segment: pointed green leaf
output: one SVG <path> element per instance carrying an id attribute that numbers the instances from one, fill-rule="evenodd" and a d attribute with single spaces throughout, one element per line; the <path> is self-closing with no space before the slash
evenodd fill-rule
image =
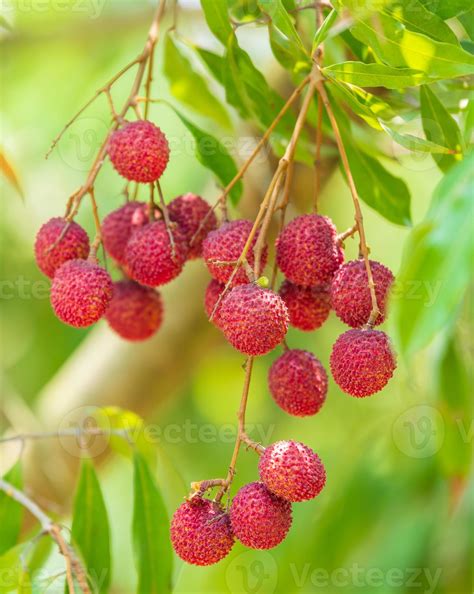
<path id="1" fill-rule="evenodd" d="M 443 171 L 447 171 L 460 160 L 462 149 L 462 135 L 456 122 L 436 96 L 432 90 L 427 86 L 420 87 L 420 104 L 423 128 L 427 139 L 438 144 L 449 148 L 459 155 L 435 155 L 434 158 L 439 168 Z"/>
<path id="2" fill-rule="evenodd" d="M 442 328 L 448 332 L 456 320 L 463 297 L 470 281 L 472 259 L 474 255 L 474 237 L 472 203 L 472 189 L 474 182 L 474 152 L 447 173 L 435 190 L 430 208 L 423 222 L 413 229 L 405 245 L 401 270 L 397 277 L 398 292 L 391 305 L 391 318 L 399 351 L 407 357 L 427 345 Z"/>
<path id="3" fill-rule="evenodd" d="M 342 82 L 353 84 L 362 87 L 384 87 L 390 89 L 396 89 L 416 86 L 430 82 L 430 75 L 423 72 L 409 68 L 396 68 L 381 64 L 366 64 L 362 62 L 343 62 L 326 67 L 322 69 L 324 75 Z"/>
<path id="4" fill-rule="evenodd" d="M 175 112 L 181 120 L 193 137 L 196 144 L 195 149 L 197 158 L 201 163 L 205 167 L 212 171 L 223 185 L 225 186 L 234 178 L 238 171 L 235 163 L 225 147 L 213 136 L 207 133 L 190 122 L 185 116 L 175 109 Z M 242 194 L 243 188 L 240 180 L 230 192 L 229 195 L 233 204 L 237 204 Z"/>
<path id="5" fill-rule="evenodd" d="M 138 578 L 137 594 L 166 594 L 171 592 L 172 562 L 172 555 L 167 514 L 162 497 L 154 481 L 147 463 L 143 457 L 137 453 L 134 457 L 134 499 L 133 522 L 133 536 Z"/>
<path id="6" fill-rule="evenodd" d="M 107 592 L 111 577 L 111 567 L 109 525 L 107 511 L 98 479 L 92 463 L 88 460 L 83 460 L 74 502 L 72 528 L 71 532 L 73 541 L 80 551 L 89 577 L 94 588 L 101 593 Z"/>
<path id="7" fill-rule="evenodd" d="M 471 0 L 422 0 L 422 2 L 427 9 L 441 17 L 443 19 L 449 19 L 465 13 L 472 9 L 472 4 Z"/>
<path id="8" fill-rule="evenodd" d="M 223 79 L 224 61 L 223 57 L 215 53 L 200 47 L 196 46 L 192 46 L 211 73 L 218 82 L 223 85 L 224 84 Z"/>
<path id="9" fill-rule="evenodd" d="M 229 18 L 227 2 L 226 0 L 201 0 L 201 4 L 207 24 L 208 24 L 209 28 L 216 38 L 226 47 L 229 37 L 233 35 L 233 30 Z"/>
<path id="10" fill-rule="evenodd" d="M 228 114 L 213 93 L 209 89 L 206 81 L 194 69 L 190 61 L 170 32 L 166 37 L 164 51 L 164 72 L 170 83 L 170 90 L 174 97 L 197 113 L 215 121 L 224 128 L 231 128 L 231 123 Z"/>
<path id="11" fill-rule="evenodd" d="M 410 134 L 403 134 L 388 126 L 381 122 L 382 127 L 392 138 L 397 143 L 411 151 L 426 153 L 430 153 L 434 155 L 445 155 L 453 153 L 452 149 L 445 147 L 426 139 Z"/>
<path id="12" fill-rule="evenodd" d="M 319 45 L 324 42 L 328 35 L 332 26 L 337 18 L 337 12 L 334 8 L 326 17 L 321 25 L 317 30 L 314 37 L 312 45 L 312 53 L 313 55 Z"/>
<path id="13" fill-rule="evenodd" d="M 17 544 L 20 533 L 23 516 L 23 507 L 2 491 L 0 491 L 0 556 L 12 547 Z M 18 489 L 22 489 L 22 475 L 20 463 L 16 463 L 3 478 L 12 485 Z"/>

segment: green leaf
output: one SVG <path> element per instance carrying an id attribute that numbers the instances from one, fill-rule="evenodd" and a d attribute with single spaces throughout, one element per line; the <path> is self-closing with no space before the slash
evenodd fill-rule
<path id="1" fill-rule="evenodd" d="M 382 13 L 377 13 L 363 19 L 358 18 L 357 12 L 352 12 L 358 23 L 351 29 L 354 36 L 371 47 L 377 57 L 383 62 L 390 66 L 402 68 L 406 67 L 423 72 L 432 79 L 442 79 L 468 75 L 474 73 L 474 57 L 460 47 L 452 44 L 437 41 L 425 35 L 409 30 L 394 19 Z"/>
<path id="2" fill-rule="evenodd" d="M 474 124 L 474 101 L 470 100 L 463 114 L 464 128 L 463 133 L 463 137 L 465 145 L 469 145 L 473 142 Z"/>
<path id="3" fill-rule="evenodd" d="M 167 514 L 162 497 L 152 477 L 147 462 L 138 452 L 134 457 L 134 498 L 133 521 L 133 535 L 135 554 L 138 573 L 138 585 L 137 594 L 165 594 L 171 592 L 172 560 L 172 555 Z"/>
<path id="4" fill-rule="evenodd" d="M 223 57 L 215 53 L 200 47 L 196 46 L 191 46 L 197 53 L 203 62 L 207 67 L 211 73 L 218 82 L 223 85 L 224 83 L 223 73 L 224 67 L 224 61 Z"/>
<path id="5" fill-rule="evenodd" d="M 314 37 L 312 45 L 312 55 L 316 51 L 317 47 L 324 42 L 328 35 L 332 26 L 337 18 L 338 15 L 336 10 L 334 8 L 326 17 L 321 25 L 317 30 Z"/>
<path id="6" fill-rule="evenodd" d="M 407 226 L 411 225 L 410 206 L 410 193 L 404 181 L 388 172 L 377 159 L 369 155 L 360 147 L 355 144 L 350 127 L 350 123 L 334 102 L 332 101 L 333 109 L 337 119 L 341 135 L 347 155 L 352 175 L 360 198 L 367 204 L 388 220 L 396 224 Z"/>
<path id="7" fill-rule="evenodd" d="M 457 123 L 438 99 L 432 90 L 427 86 L 420 87 L 420 104 L 423 129 L 428 140 L 449 148 L 452 152 L 459 153 L 458 155 L 434 155 L 434 159 L 438 166 L 442 171 L 446 171 L 458 162 L 461 158 L 463 140 Z"/>
<path id="8" fill-rule="evenodd" d="M 205 167 L 212 171 L 223 185 L 226 186 L 234 178 L 238 171 L 235 163 L 225 147 L 214 137 L 196 126 L 177 110 L 173 109 L 195 139 L 196 145 L 195 149 L 197 158 L 201 163 Z M 241 181 L 239 181 L 229 193 L 232 203 L 235 205 L 239 202 L 243 189 Z"/>
<path id="9" fill-rule="evenodd" d="M 397 1 L 383 8 L 383 12 L 401 23 L 412 31 L 424 34 L 436 40 L 453 44 L 458 45 L 458 39 L 454 33 L 441 17 L 430 11 L 418 0 L 397 0 Z"/>
<path id="10" fill-rule="evenodd" d="M 170 83 L 170 90 L 174 97 L 199 114 L 215 121 L 221 126 L 225 128 L 231 128 L 231 123 L 228 114 L 212 92 L 210 91 L 206 81 L 194 70 L 192 65 L 180 46 L 173 38 L 172 33 L 166 36 L 164 51 L 164 72 Z"/>
<path id="11" fill-rule="evenodd" d="M 227 2 L 226 0 L 201 0 L 201 4 L 207 24 L 214 35 L 224 46 L 226 46 L 229 38 L 234 34 L 229 18 Z"/>
<path id="12" fill-rule="evenodd" d="M 311 60 L 297 31 L 289 14 L 280 0 L 258 0 L 258 4 L 262 11 L 269 16 L 270 20 L 269 27 L 270 38 L 272 50 L 275 56 L 285 68 L 295 71 L 309 71 L 311 68 Z"/>
<path id="13" fill-rule="evenodd" d="M 458 18 L 465 30 L 470 39 L 474 42 L 474 11 L 470 11 L 470 12 L 459 16 Z"/>
<path id="14" fill-rule="evenodd" d="M 0 556 L 12 547 L 17 544 L 20 534 L 23 515 L 23 507 L 2 491 L 0 491 Z M 18 489 L 22 489 L 22 477 L 21 466 L 17 462 L 3 478 L 8 482 Z"/>
<path id="15" fill-rule="evenodd" d="M 150 464 L 155 464 L 157 454 L 155 445 L 151 440 L 147 439 L 144 422 L 142 418 L 132 411 L 127 410 L 114 406 L 100 408 L 94 412 L 94 417 L 99 427 L 105 431 L 116 430 L 122 430 L 127 433 L 128 439 L 119 435 L 111 435 L 108 437 L 110 447 L 126 457 L 131 459 L 133 448 L 137 449 L 148 460 Z"/>
<path id="16" fill-rule="evenodd" d="M 335 64 L 322 69 L 324 75 L 342 82 L 353 84 L 362 87 L 384 87 L 390 89 L 397 89 L 420 85 L 430 81 L 430 76 L 423 72 L 409 68 L 396 68 L 381 64 L 366 64 L 362 62 L 351 62 L 353 61 Z"/>
<path id="17" fill-rule="evenodd" d="M 407 358 L 428 344 L 442 328 L 448 333 L 455 321 L 465 292 L 470 281 L 471 261 L 474 256 L 474 237 L 472 205 L 472 188 L 474 181 L 474 152 L 447 173 L 435 190 L 430 208 L 423 222 L 413 229 L 405 245 L 401 270 L 397 278 L 397 298 L 392 300 L 391 318 L 394 328 L 394 335 L 400 352 Z"/>
<path id="18" fill-rule="evenodd" d="M 441 17 L 443 19 L 447 19 L 452 18 L 467 12 L 472 9 L 472 4 L 471 0 L 422 0 L 422 2 L 427 9 Z"/>
<path id="19" fill-rule="evenodd" d="M 24 587 L 25 581 L 25 574 L 22 559 L 27 544 L 25 542 L 10 549 L 0 556 L 0 594 L 7 594 L 11 592 L 15 592 L 15 594 L 29 594 L 30 590 Z"/>
<path id="20" fill-rule="evenodd" d="M 107 592 L 111 577 L 111 566 L 109 524 L 107 512 L 99 482 L 93 465 L 90 460 L 83 460 L 74 502 L 71 536 L 73 541 L 80 551 L 89 577 L 94 587 L 101 593 Z"/>
<path id="21" fill-rule="evenodd" d="M 420 137 L 410 134 L 403 134 L 388 126 L 381 122 L 382 127 L 392 138 L 397 143 L 411 151 L 426 153 L 430 153 L 436 155 L 445 154 L 450 154 L 454 152 L 450 149 Z"/>

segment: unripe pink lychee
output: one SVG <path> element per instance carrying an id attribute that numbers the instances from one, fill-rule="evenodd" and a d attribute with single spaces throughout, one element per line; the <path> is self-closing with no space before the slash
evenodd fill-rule
<path id="1" fill-rule="evenodd" d="M 230 551 L 234 543 L 234 539 L 228 514 L 224 512 L 220 505 L 207 499 L 199 497 L 194 497 L 178 507 L 172 519 L 170 531 L 172 546 L 179 557 L 188 563 L 200 566 L 210 565 L 216 563 L 225 557 Z"/>
<path id="2" fill-rule="evenodd" d="M 169 205 L 168 208 L 170 218 L 179 225 L 184 234 L 189 248 L 188 253 L 188 259 L 194 259 L 199 258 L 202 254 L 202 244 L 208 233 L 216 228 L 217 224 L 217 219 L 209 204 L 199 196 L 191 193 L 176 197 Z M 195 241 L 191 242 L 196 234 Z"/>
<path id="3" fill-rule="evenodd" d="M 65 323 L 78 328 L 90 326 L 99 320 L 105 314 L 112 298 L 112 280 L 107 271 L 98 265 L 86 260 L 77 259 L 66 262 L 56 271 L 51 288 L 51 303 L 56 316 Z"/>
<path id="4" fill-rule="evenodd" d="M 212 279 L 206 288 L 204 306 L 208 318 L 209 320 L 219 299 L 225 287 L 225 285 L 214 279 Z M 220 304 L 211 321 L 215 324 L 216 327 L 220 327 L 220 312 L 221 306 L 223 299 L 222 299 Z"/>
<path id="5" fill-rule="evenodd" d="M 327 373 L 319 360 L 310 352 L 297 349 L 289 349 L 276 359 L 270 368 L 268 378 L 270 391 L 277 405 L 289 414 L 302 417 L 316 414 L 323 405 L 327 395 L 328 383 Z"/>
<path id="6" fill-rule="evenodd" d="M 219 325 L 228 341 L 238 350 L 248 355 L 262 355 L 270 351 L 283 341 L 288 329 L 288 314 L 286 306 L 280 296 L 271 290 L 261 288 L 253 283 L 234 287 L 223 299 L 219 314 Z"/>
<path id="7" fill-rule="evenodd" d="M 141 225 L 134 225 L 134 220 L 138 214 L 143 217 L 143 225 L 147 220 L 147 204 L 136 201 L 132 201 L 113 211 L 104 218 L 101 228 L 103 243 L 107 253 L 121 265 L 125 265 L 125 248 L 134 230 Z"/>
<path id="8" fill-rule="evenodd" d="M 284 300 L 289 312 L 290 324 L 294 327 L 304 331 L 312 331 L 322 326 L 329 314 L 331 308 L 330 291 L 328 284 L 323 284 L 312 287 L 302 287 L 285 280 L 280 287 L 279 294 Z"/>
<path id="9" fill-rule="evenodd" d="M 174 241 L 174 254 L 167 228 L 163 221 L 155 221 L 137 229 L 132 235 L 125 250 L 125 260 L 128 274 L 136 281 L 144 285 L 154 287 L 166 284 L 179 275 L 186 260 L 187 252 L 187 246 L 186 241 L 179 227 L 175 226 L 172 230 L 172 234 Z"/>
<path id="10" fill-rule="evenodd" d="M 69 223 L 62 217 L 56 217 L 51 219 L 42 226 L 37 234 L 34 248 L 35 252 L 36 261 L 39 268 L 48 278 L 53 278 L 56 271 L 59 267 L 67 261 L 77 259 L 85 259 L 88 257 L 90 248 L 88 235 L 84 229 L 73 221 Z"/>
<path id="11" fill-rule="evenodd" d="M 163 132 L 151 122 L 139 120 L 127 123 L 112 134 L 108 144 L 108 155 L 114 167 L 119 174 L 130 181 L 149 183 L 157 181 L 163 173 L 169 160 L 169 145 Z"/>
<path id="12" fill-rule="evenodd" d="M 230 520 L 235 537 L 246 546 L 256 549 L 269 549 L 278 545 L 286 536 L 292 523 L 291 506 L 290 502 L 275 495 L 261 482 L 253 482 L 242 487 L 237 493 L 232 501 L 230 512 Z"/>
<path id="13" fill-rule="evenodd" d="M 391 378 L 396 367 L 396 359 L 391 347 L 390 339 L 384 332 L 368 329 L 360 330 L 352 329 L 339 336 L 333 347 L 330 359 L 331 370 L 335 381 L 344 392 L 356 397 L 364 397 L 369 396 L 381 390 Z"/>
<path id="14" fill-rule="evenodd" d="M 360 327 L 368 322 L 372 308 L 371 296 L 368 284 L 368 277 L 363 259 L 345 263 L 336 273 L 332 282 L 331 293 L 332 305 L 338 317 L 345 323 L 354 328 Z M 375 286 L 375 291 L 380 312 L 373 325 L 379 325 L 385 320 L 386 302 L 394 277 L 390 270 L 379 262 L 370 260 L 370 266 Z"/>
<path id="15" fill-rule="evenodd" d="M 261 480 L 271 492 L 291 502 L 298 502 L 312 499 L 320 493 L 326 483 L 326 474 L 324 466 L 318 455 L 308 447 L 300 442 L 290 441 L 279 441 L 266 448 L 259 461 L 259 471 Z"/>
<path id="16" fill-rule="evenodd" d="M 311 214 L 296 217 L 284 228 L 277 240 L 276 247 L 276 256 L 278 265 L 286 277 L 295 284 L 306 287 L 315 286 L 322 283 L 330 282 L 334 274 L 343 262 L 344 253 L 337 241 L 337 231 L 330 218 L 319 215 Z"/>
<path id="17" fill-rule="evenodd" d="M 240 219 L 225 223 L 216 230 L 210 232 L 207 236 L 203 243 L 202 253 L 211 274 L 215 279 L 223 283 L 227 283 L 232 273 L 234 268 L 233 264 L 226 265 L 218 264 L 218 262 L 233 262 L 237 261 L 243 250 L 253 225 L 249 220 Z M 244 284 L 250 281 L 244 268 L 241 267 L 233 278 L 232 285 Z M 257 232 L 247 254 L 247 260 L 252 270 L 255 262 L 254 253 L 254 249 L 258 234 Z M 266 245 L 262 253 L 260 270 L 258 274 L 262 272 L 266 264 L 267 258 L 267 247 Z"/>
<path id="18" fill-rule="evenodd" d="M 160 327 L 163 319 L 163 304 L 160 294 L 154 290 L 129 280 L 124 280 L 114 283 L 112 300 L 105 316 L 111 328 L 123 338 L 132 341 L 144 340 L 152 336 Z"/>

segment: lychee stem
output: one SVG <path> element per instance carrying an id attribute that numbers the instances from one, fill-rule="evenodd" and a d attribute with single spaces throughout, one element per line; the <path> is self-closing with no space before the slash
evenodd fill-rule
<path id="1" fill-rule="evenodd" d="M 355 213 L 355 219 L 360 240 L 360 251 L 363 257 L 367 274 L 372 306 L 371 314 L 367 323 L 367 327 L 372 327 L 380 312 L 378 307 L 374 282 L 369 259 L 369 252 L 366 240 L 362 211 L 361 210 L 359 197 L 351 171 L 348 159 L 339 129 L 337 121 L 335 117 L 327 94 L 324 85 L 323 79 L 321 78 L 316 82 L 316 86 L 327 112 L 334 134 L 342 162 L 347 178 L 353 201 Z"/>
<path id="2" fill-rule="evenodd" d="M 168 209 L 164 199 L 163 193 L 159 181 L 156 181 L 156 185 L 160 201 L 160 208 L 162 212 L 170 243 L 172 252 L 172 259 L 175 260 L 176 254 L 176 250 L 174 238 L 172 231 L 171 222 Z"/>
<path id="3" fill-rule="evenodd" d="M 348 238 L 352 236 L 357 232 L 358 232 L 358 228 L 357 224 L 354 224 L 354 225 L 342 233 L 337 236 L 337 243 L 340 245 Z"/>

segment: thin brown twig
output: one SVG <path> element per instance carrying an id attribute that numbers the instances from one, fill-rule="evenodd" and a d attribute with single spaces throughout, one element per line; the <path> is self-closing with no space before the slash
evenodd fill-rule
<path id="1" fill-rule="evenodd" d="M 91 200 L 93 216 L 96 230 L 96 235 L 91 247 L 90 256 L 93 260 L 96 258 L 98 248 L 102 242 L 101 224 L 99 215 L 97 202 L 95 198 L 94 188 L 92 187 L 88 192 L 90 196 Z"/>
<path id="2" fill-rule="evenodd" d="M 87 435 L 88 436 L 116 436 L 121 437 L 126 440 L 129 444 L 133 445 L 130 432 L 124 429 L 114 429 L 108 430 L 97 428 L 92 428 L 88 429 L 65 429 L 56 431 L 18 434 L 7 437 L 0 438 L 0 444 L 18 441 L 23 442 L 30 441 L 34 441 L 53 438 L 67 437 L 76 438 Z"/>
<path id="3" fill-rule="evenodd" d="M 336 118 L 335 118 L 324 84 L 322 77 L 317 82 L 317 88 L 327 112 L 334 134 L 350 190 L 354 206 L 355 218 L 360 241 L 360 251 L 364 261 L 368 279 L 368 283 L 371 299 L 372 309 L 367 323 L 367 327 L 372 327 L 379 314 L 379 311 L 375 289 L 375 285 L 372 273 L 369 257 L 369 249 L 367 245 L 362 213 L 357 190 L 351 171 L 347 155 Z"/>
<path id="4" fill-rule="evenodd" d="M 163 215 L 164 220 L 168 235 L 172 251 L 172 259 L 174 260 L 176 256 L 176 249 L 175 242 L 172 229 L 172 223 L 169 214 L 168 208 L 165 202 L 163 193 L 159 181 L 156 181 L 156 185 L 158 192 L 160 203 L 160 208 Z"/>
<path id="5" fill-rule="evenodd" d="M 64 556 L 66 565 L 66 577 L 69 589 L 71 594 L 75 593 L 74 580 L 75 576 L 83 594 L 92 594 L 87 582 L 86 573 L 77 554 L 72 546 L 67 543 L 62 535 L 60 527 L 31 499 L 26 494 L 15 487 L 0 477 L 0 490 L 30 512 L 36 518 L 40 525 L 43 532 L 49 534 L 57 544 L 62 555 Z"/>
<path id="6" fill-rule="evenodd" d="M 342 233 L 337 236 L 337 242 L 338 244 L 342 244 L 345 240 L 346 239 L 352 236 L 356 233 L 358 232 L 358 228 L 357 224 L 354 224 L 354 225 Z"/>

